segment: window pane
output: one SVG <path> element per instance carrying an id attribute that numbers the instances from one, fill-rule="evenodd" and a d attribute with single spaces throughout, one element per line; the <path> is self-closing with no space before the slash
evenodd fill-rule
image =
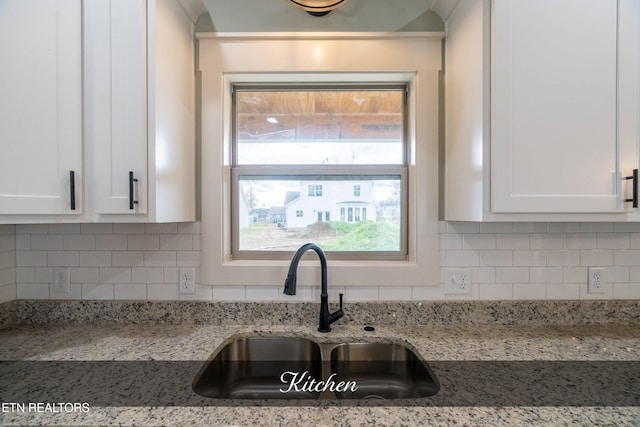
<path id="1" fill-rule="evenodd" d="M 246 90 L 240 87 L 235 89 L 235 136 L 236 142 L 235 165 L 280 164 L 403 164 L 404 160 L 404 88 L 372 90 Z"/>
<path id="2" fill-rule="evenodd" d="M 283 179 L 279 177 L 250 177 L 240 176 L 238 183 L 237 206 L 235 215 L 239 225 L 238 250 L 243 251 L 291 251 L 310 241 L 317 242 L 325 251 L 401 251 L 401 177 L 386 177 L 365 176 L 341 178 L 329 177 L 325 180 Z M 353 195 L 354 181 L 360 186 L 360 196 L 355 199 Z M 322 188 L 322 197 L 317 197 L 315 191 L 310 195 L 312 189 Z"/>

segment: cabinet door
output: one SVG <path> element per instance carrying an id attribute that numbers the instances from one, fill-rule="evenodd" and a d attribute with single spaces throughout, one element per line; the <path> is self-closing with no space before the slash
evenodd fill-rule
<path id="1" fill-rule="evenodd" d="M 84 13 L 85 27 L 85 77 L 87 89 L 87 135 L 93 147 L 94 190 L 93 195 L 94 213 L 101 214 L 146 213 L 147 207 L 147 52 L 146 2 L 142 0 L 103 0 L 86 2 Z"/>
<path id="2" fill-rule="evenodd" d="M 618 2 L 609 0 L 493 0 L 493 38 L 491 120 L 492 143 L 491 160 L 492 211 L 497 212 L 617 212 L 623 210 L 619 164 L 619 147 L 617 121 L 618 81 Z"/>
<path id="3" fill-rule="evenodd" d="M 0 214 L 77 214 L 81 212 L 82 174 L 82 67 L 81 59 L 82 31 L 81 0 L 49 0 L 45 1 L 3 0 L 0 4 L 0 57 L 2 61 L 0 68 Z M 75 209 L 72 209 L 71 190 L 71 170 L 75 176 Z"/>

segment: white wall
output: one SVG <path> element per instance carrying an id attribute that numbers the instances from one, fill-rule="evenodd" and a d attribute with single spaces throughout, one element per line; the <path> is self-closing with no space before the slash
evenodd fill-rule
<path id="1" fill-rule="evenodd" d="M 15 226 L 11 225 L 0 225 L 0 303 L 16 299 L 16 293 L 15 276 L 16 272 L 15 267 L 16 258 L 15 245 Z"/>
<path id="2" fill-rule="evenodd" d="M 6 277 L 0 286 L 5 299 L 12 299 L 13 254 L 16 254 L 17 295 L 18 299 L 103 299 L 170 300 L 184 299 L 256 301 L 269 300 L 319 300 L 319 290 L 299 283 L 297 296 L 282 295 L 282 286 L 211 286 L 200 284 L 196 296 L 179 296 L 177 289 L 178 267 L 200 266 L 200 223 L 173 224 L 117 224 L 15 225 L 15 244 L 12 225 L 0 228 L 0 277 Z M 457 299 L 484 300 L 516 300 L 640 299 L 640 223 L 479 223 L 439 222 L 440 264 L 442 268 L 470 267 L 472 271 L 474 293 Z M 329 263 L 329 283 L 331 296 L 344 291 L 347 301 L 410 300 L 447 300 L 440 288 L 401 286 L 345 287 L 333 280 Z M 586 295 L 587 269 L 590 265 L 607 267 L 607 275 L 611 284 L 609 294 Z M 54 267 L 71 267 L 71 294 L 54 294 L 50 289 Z M 282 268 L 283 283 L 287 271 Z"/>

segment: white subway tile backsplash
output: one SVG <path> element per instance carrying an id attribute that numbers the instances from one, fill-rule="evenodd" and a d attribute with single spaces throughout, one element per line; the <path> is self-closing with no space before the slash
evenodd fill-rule
<path id="1" fill-rule="evenodd" d="M 530 282 L 531 284 L 550 283 L 563 283 L 563 271 L 562 267 L 531 267 L 529 270 Z"/>
<path id="2" fill-rule="evenodd" d="M 580 285 L 577 283 L 563 283 L 561 284 L 548 284 L 546 287 L 546 295 L 547 299 L 554 300 L 575 300 L 579 299 L 580 295 Z"/>
<path id="3" fill-rule="evenodd" d="M 112 234 L 114 235 L 95 235 L 95 250 L 127 250 L 128 236 L 126 235 Z"/>
<path id="4" fill-rule="evenodd" d="M 49 224 L 47 230 L 49 234 L 81 234 L 81 224 Z"/>
<path id="5" fill-rule="evenodd" d="M 81 287 L 82 295 L 82 299 L 97 300 L 113 300 L 115 296 L 114 289 L 114 284 L 82 284 Z"/>
<path id="6" fill-rule="evenodd" d="M 613 250 L 580 250 L 580 265 L 589 267 L 590 266 L 604 266 L 613 265 Z"/>
<path id="7" fill-rule="evenodd" d="M 77 300 L 82 299 L 82 284 L 70 284 L 70 288 L 69 292 L 55 292 L 53 288 L 53 284 L 52 283 L 48 285 L 45 285 L 49 287 L 49 295 L 50 299 L 55 300 Z"/>
<path id="8" fill-rule="evenodd" d="M 112 260 L 110 251 L 80 251 L 80 265 L 84 267 L 110 267 Z"/>
<path id="9" fill-rule="evenodd" d="M 131 268 L 132 282 L 137 283 L 164 283 L 164 269 L 159 267 L 141 267 L 137 268 Z M 174 282 L 177 283 L 177 276 Z"/>
<path id="10" fill-rule="evenodd" d="M 411 301 L 413 292 L 412 291 L 412 287 L 408 286 L 380 286 L 379 289 L 379 296 L 378 296 L 380 300 L 399 301 Z"/>
<path id="11" fill-rule="evenodd" d="M 455 250 L 451 251 L 446 251 L 446 266 L 450 267 L 465 266 L 479 266 L 479 256 L 478 252 L 470 250 L 467 251 L 463 250 Z"/>
<path id="12" fill-rule="evenodd" d="M 548 250 L 547 253 L 547 266 L 576 266 L 580 264 L 580 250 Z"/>
<path id="13" fill-rule="evenodd" d="M 480 223 L 480 228 L 479 233 L 514 233 L 514 223 Z"/>
<path id="14" fill-rule="evenodd" d="M 16 251 L 16 266 L 20 267 L 47 266 L 47 251 Z"/>
<path id="15" fill-rule="evenodd" d="M 640 250 L 614 250 L 615 261 L 615 265 L 628 266 L 640 266 Z"/>
<path id="16" fill-rule="evenodd" d="M 129 235 L 128 238 L 128 242 L 127 249 L 131 251 L 132 250 L 160 250 L 160 240 L 159 235 Z"/>
<path id="17" fill-rule="evenodd" d="M 509 300 L 513 299 L 513 284 L 477 284 L 478 290 L 478 300 Z"/>
<path id="18" fill-rule="evenodd" d="M 147 284 L 121 284 L 117 283 L 113 285 L 114 287 L 114 299 L 119 300 L 147 300 Z"/>
<path id="19" fill-rule="evenodd" d="M 515 233 L 513 234 L 499 234 L 496 236 L 497 240 L 497 249 L 509 249 L 513 250 L 518 249 L 530 249 L 530 239 L 529 234 Z"/>
<path id="20" fill-rule="evenodd" d="M 200 251 L 177 251 L 176 256 L 177 257 L 176 261 L 178 267 L 200 267 Z"/>
<path id="21" fill-rule="evenodd" d="M 496 238 L 495 234 L 465 234 L 463 237 L 463 250 L 492 250 L 496 249 Z"/>
<path id="22" fill-rule="evenodd" d="M 147 284 L 147 300 L 179 300 L 178 288 L 177 284 Z"/>
<path id="23" fill-rule="evenodd" d="M 618 299 L 640 299 L 640 283 L 618 283 L 613 285 L 613 298 Z"/>
<path id="24" fill-rule="evenodd" d="M 529 240 L 530 244 L 530 248 L 534 250 L 542 250 L 563 249 L 563 238 L 562 234 L 555 233 L 539 234 L 531 234 Z"/>
<path id="25" fill-rule="evenodd" d="M 59 267 L 66 267 L 79 266 L 79 251 L 48 251 L 47 254 L 48 266 Z"/>
<path id="26" fill-rule="evenodd" d="M 40 283 L 18 283 L 16 287 L 18 299 L 49 299 L 49 285 Z"/>
<path id="27" fill-rule="evenodd" d="M 369 287 L 350 287 L 345 290 L 345 301 L 351 302 L 360 301 L 375 301 L 379 300 L 379 288 L 374 286 Z"/>
<path id="28" fill-rule="evenodd" d="M 496 282 L 501 283 L 529 283 L 529 267 L 496 267 Z"/>
<path id="29" fill-rule="evenodd" d="M 513 300 L 542 300 L 546 299 L 546 285 L 542 284 L 514 284 L 513 289 Z"/>
<path id="30" fill-rule="evenodd" d="M 193 250 L 193 235 L 160 235 L 160 243 L 159 250 Z"/>
<path id="31" fill-rule="evenodd" d="M 597 233 L 568 233 L 564 235 L 564 249 L 595 249 L 597 246 Z"/>
<path id="32" fill-rule="evenodd" d="M 142 267 L 144 263 L 144 253 L 141 251 L 114 251 L 111 253 L 112 267 Z"/>
<path id="33" fill-rule="evenodd" d="M 178 230 L 177 223 L 161 223 L 153 224 L 149 223 L 145 225 L 145 234 L 177 234 Z"/>
<path id="34" fill-rule="evenodd" d="M 201 267 L 201 223 L 172 223 L 168 224 L 57 224 L 0 226 L 0 298 L 49 299 L 61 298 L 150 300 L 154 299 L 242 301 L 319 301 L 319 288 L 302 286 L 296 296 L 283 296 L 281 286 L 213 286 L 198 283 L 197 295 L 180 295 L 177 290 L 179 267 Z M 339 287 L 349 301 L 392 300 L 442 300 L 581 299 L 640 298 L 640 223 L 497 223 L 439 222 L 439 267 L 469 268 L 472 273 L 472 295 L 445 295 L 442 287 L 395 286 Z M 587 267 L 606 266 L 609 285 L 607 294 L 586 294 Z M 50 290 L 54 268 L 69 266 L 72 291 L 68 294 L 55 294 Z M 331 294 L 337 302 L 337 289 Z"/>
<path id="35" fill-rule="evenodd" d="M 216 301 L 244 301 L 248 298 L 246 298 L 245 286 L 212 286 L 212 299 Z"/>
<path id="36" fill-rule="evenodd" d="M 6 302 L 11 301 L 16 299 L 17 297 L 16 287 L 15 284 L 9 284 L 11 285 L 6 285 L 0 286 L 0 304 Z"/>
<path id="37" fill-rule="evenodd" d="M 597 247 L 599 249 L 630 249 L 630 235 L 626 233 L 596 233 Z"/>
<path id="38" fill-rule="evenodd" d="M 96 284 L 100 283 L 99 278 L 99 269 L 96 267 L 76 267 L 70 269 L 70 283 L 91 284 Z"/>
<path id="39" fill-rule="evenodd" d="M 177 258 L 176 251 L 144 251 L 144 266 L 149 267 L 177 267 Z"/>
<path id="40" fill-rule="evenodd" d="M 580 224 L 580 232 L 613 232 L 614 228 L 613 223 L 598 222 L 592 223 L 585 222 Z"/>
<path id="41" fill-rule="evenodd" d="M 513 253 L 513 266 L 545 266 L 547 262 L 546 257 L 546 252 L 537 250 L 514 250 Z"/>
<path id="42" fill-rule="evenodd" d="M 100 283 L 109 283 L 114 284 L 118 283 L 123 284 L 128 283 L 132 283 L 131 276 L 131 268 L 118 268 L 104 267 L 99 269 L 99 277 Z"/>
<path id="43" fill-rule="evenodd" d="M 96 250 L 96 235 L 63 235 L 63 250 Z"/>
<path id="44" fill-rule="evenodd" d="M 88 223 L 84 224 L 81 224 L 81 232 L 84 234 L 112 234 L 113 230 L 113 224 L 103 223 Z"/>
<path id="45" fill-rule="evenodd" d="M 501 250 L 496 250 L 494 251 L 480 251 L 479 256 L 480 266 L 488 267 L 509 266 L 513 266 L 513 251 Z"/>
<path id="46" fill-rule="evenodd" d="M 32 234 L 30 246 L 31 250 L 63 250 L 63 235 L 36 234 Z"/>

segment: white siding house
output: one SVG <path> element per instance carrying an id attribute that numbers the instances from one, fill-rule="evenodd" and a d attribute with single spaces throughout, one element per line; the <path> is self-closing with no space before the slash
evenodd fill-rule
<path id="1" fill-rule="evenodd" d="M 306 181 L 301 183 L 300 192 L 298 197 L 285 204 L 287 227 L 291 229 L 303 228 L 316 222 L 337 221 L 353 223 L 367 220 L 376 221 L 376 207 L 373 195 L 373 181 L 356 181 L 345 183 L 345 181 Z"/>

